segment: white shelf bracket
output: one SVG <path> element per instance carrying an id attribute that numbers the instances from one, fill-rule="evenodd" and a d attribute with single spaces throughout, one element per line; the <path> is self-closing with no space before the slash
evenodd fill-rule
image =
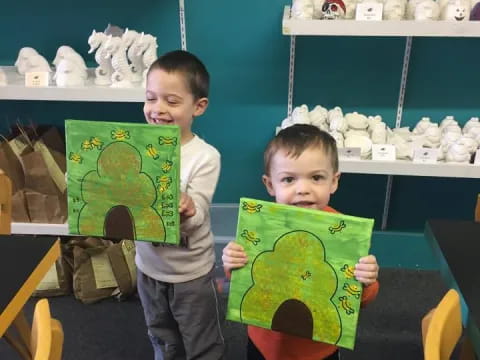
<path id="1" fill-rule="evenodd" d="M 410 37 L 406 37 L 406 42 L 403 62 L 401 78 L 399 94 L 398 100 L 397 111 L 395 126 L 397 128 L 401 127 L 406 88 L 409 64 L 411 51 L 412 41 L 412 37 L 408 36 Z M 389 175 L 387 179 L 385 198 L 384 205 L 381 228 L 382 230 L 386 230 L 388 222 L 388 219 L 393 179 L 393 175 Z"/>
<path id="2" fill-rule="evenodd" d="M 185 5 L 184 0 L 179 0 L 179 17 L 180 25 L 181 45 L 181 49 L 185 51 L 187 50 L 186 39 L 186 35 L 185 14 Z"/>
<path id="3" fill-rule="evenodd" d="M 295 55 L 296 37 L 294 36 L 290 36 L 290 46 L 289 69 L 289 73 L 288 90 L 287 117 L 290 117 L 292 113 L 293 109 L 293 99 L 294 83 L 295 61 Z"/>

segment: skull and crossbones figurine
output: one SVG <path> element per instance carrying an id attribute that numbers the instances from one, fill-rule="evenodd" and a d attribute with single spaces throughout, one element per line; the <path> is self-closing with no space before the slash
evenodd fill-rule
<path id="1" fill-rule="evenodd" d="M 345 17 L 346 10 L 346 6 L 342 0 L 325 0 L 325 1 L 322 6 L 322 19 L 329 20 L 341 19 Z"/>

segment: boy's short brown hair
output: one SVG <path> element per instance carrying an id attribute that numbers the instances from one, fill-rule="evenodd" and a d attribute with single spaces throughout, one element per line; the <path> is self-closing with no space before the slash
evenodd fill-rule
<path id="1" fill-rule="evenodd" d="M 183 75 L 192 94 L 195 100 L 202 98 L 208 98 L 210 77 L 208 72 L 205 66 L 196 56 L 189 52 L 181 50 L 174 50 L 163 55 L 153 62 L 148 71 L 147 76 L 153 70 L 158 69 L 163 70 L 168 73 L 172 73 L 177 72 Z"/>
<path id="2" fill-rule="evenodd" d="M 324 151 L 326 155 L 330 157 L 332 166 L 334 173 L 338 172 L 338 153 L 335 139 L 331 135 L 315 126 L 304 124 L 296 124 L 280 131 L 268 144 L 264 153 L 264 170 L 266 175 L 270 175 L 271 160 L 274 154 L 281 150 L 286 151 L 287 155 L 291 157 L 297 158 L 308 148 L 313 147 L 317 147 Z"/>

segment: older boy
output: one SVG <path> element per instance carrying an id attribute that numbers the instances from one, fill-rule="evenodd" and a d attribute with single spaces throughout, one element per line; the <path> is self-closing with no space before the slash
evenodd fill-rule
<path id="1" fill-rule="evenodd" d="M 148 332 L 155 351 L 155 360 L 193 359 L 204 360 L 214 360 L 223 358 L 224 342 L 221 329 L 216 289 L 212 275 L 215 259 L 213 237 L 210 226 L 209 206 L 218 180 L 220 169 L 220 156 L 217 150 L 194 134 L 191 129 L 194 118 L 203 114 L 208 105 L 209 74 L 200 60 L 190 53 L 183 51 L 173 51 L 162 56 L 151 65 L 147 75 L 144 113 L 147 123 L 158 125 L 179 125 L 181 134 L 181 197 L 179 208 L 181 219 L 182 247 L 156 246 L 146 242 L 137 242 L 136 262 L 138 269 L 138 290 L 144 311 Z"/>
<path id="2" fill-rule="evenodd" d="M 270 195 L 275 197 L 277 203 L 287 204 L 330 212 L 337 212 L 328 205 L 331 195 L 337 190 L 340 174 L 338 170 L 338 156 L 335 140 L 328 134 L 311 125 L 295 125 L 281 131 L 268 145 L 264 155 L 265 171 L 263 181 Z M 338 359 L 338 348 L 333 345 L 317 342 L 274 331 L 253 326 L 248 326 L 248 360 L 301 360 Z M 372 254 L 361 258 L 355 268 L 355 278 L 364 285 L 362 305 L 374 299 L 378 291 L 377 277 L 379 268 L 376 259 Z M 231 242 L 224 248 L 222 257 L 227 277 L 232 270 L 244 266 L 248 260 L 245 252 L 241 245 Z"/>

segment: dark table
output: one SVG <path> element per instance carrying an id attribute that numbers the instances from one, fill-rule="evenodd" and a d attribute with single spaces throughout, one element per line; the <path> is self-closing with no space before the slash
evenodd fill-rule
<path id="1" fill-rule="evenodd" d="M 12 323 L 22 311 L 23 307 L 53 264 L 60 255 L 60 242 L 57 237 L 43 236 L 26 236 L 2 235 L 0 238 L 0 273 L 2 278 L 0 284 L 0 338 L 4 335 L 6 331 Z"/>
<path id="2" fill-rule="evenodd" d="M 472 343 L 478 358 L 480 358 L 480 237 L 480 223 L 469 221 L 447 220 L 428 220 L 425 231 L 425 235 L 431 246 L 435 256 L 439 260 L 441 273 L 447 284 L 450 288 L 454 288 L 461 294 L 462 308 L 462 316 L 464 325 Z"/>

